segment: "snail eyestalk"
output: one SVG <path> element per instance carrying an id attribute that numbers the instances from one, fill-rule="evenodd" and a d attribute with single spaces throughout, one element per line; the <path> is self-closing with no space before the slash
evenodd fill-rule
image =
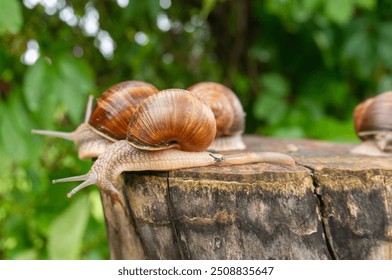
<path id="1" fill-rule="evenodd" d="M 67 195 L 68 198 L 71 198 L 74 194 L 82 189 L 86 188 L 88 186 L 96 184 L 98 181 L 96 177 L 97 176 L 90 175 L 89 173 L 87 174 L 77 176 L 59 179 L 54 180 L 51 182 L 55 183 L 68 182 L 85 181 L 73 189 Z"/>
<path id="2" fill-rule="evenodd" d="M 30 133 L 35 134 L 49 136 L 60 138 L 72 141 L 74 141 L 74 133 L 70 132 L 64 132 L 48 130 L 38 130 L 32 129 Z"/>
<path id="3" fill-rule="evenodd" d="M 88 101 L 87 103 L 85 115 L 84 119 L 84 123 L 88 123 L 89 120 L 91 116 L 93 107 L 93 103 L 94 97 L 91 95 L 89 95 Z"/>
<path id="4" fill-rule="evenodd" d="M 86 188 L 86 187 L 94 184 L 98 181 L 95 180 L 97 179 L 92 178 L 88 179 L 73 189 L 67 195 L 68 198 L 70 198 L 76 193 L 82 189 Z"/>
<path id="5" fill-rule="evenodd" d="M 282 153 L 274 152 L 256 152 L 252 153 L 241 153 L 223 156 L 220 162 L 217 163 L 220 165 L 236 165 L 256 163 L 262 163 L 279 164 L 291 166 L 295 166 L 295 161 L 292 157 Z"/>

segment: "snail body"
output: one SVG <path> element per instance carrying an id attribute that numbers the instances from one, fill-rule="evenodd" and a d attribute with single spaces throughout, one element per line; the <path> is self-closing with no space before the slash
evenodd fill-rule
<path id="1" fill-rule="evenodd" d="M 200 82 L 188 88 L 189 91 L 195 94 L 206 103 L 207 103 L 213 112 L 216 120 L 217 132 L 215 139 L 209 148 L 209 150 L 223 151 L 236 150 L 244 150 L 246 147 L 241 136 L 245 129 L 245 115 L 241 103 L 235 93 L 227 87 L 221 84 L 214 82 Z"/>
<path id="2" fill-rule="evenodd" d="M 176 89 L 162 91 L 145 99 L 143 103 L 137 108 L 130 121 L 126 140 L 121 140 L 115 143 L 99 156 L 88 173 L 84 175 L 57 180 L 53 183 L 79 181 L 84 181 L 69 193 L 68 197 L 87 186 L 95 184 L 102 190 L 108 192 L 115 197 L 121 197 L 118 188 L 121 182 L 121 174 L 126 171 L 158 170 L 165 171 L 177 169 L 215 165 L 230 165 L 260 162 L 274 163 L 288 165 L 295 165 L 294 160 L 288 155 L 277 153 L 243 153 L 231 155 L 212 154 L 204 151 L 213 142 L 216 132 L 216 126 L 214 114 L 210 108 L 194 94 L 186 90 Z M 161 115 L 162 108 L 166 108 L 167 114 Z"/>
<path id="3" fill-rule="evenodd" d="M 355 131 L 357 136 L 364 142 L 350 151 L 355 154 L 360 154 L 378 156 L 392 156 L 392 91 L 389 91 L 368 99 L 362 102 L 358 105 L 356 107 L 353 114 Z"/>
<path id="4" fill-rule="evenodd" d="M 121 174 L 126 171 L 143 171 L 147 170 L 162 171 L 167 171 L 186 168 L 209 166 L 221 166 L 258 163 L 262 162 L 264 163 L 279 164 L 291 166 L 295 165 L 295 161 L 290 156 L 280 153 L 268 152 L 235 154 L 229 155 L 213 154 L 206 152 L 196 152 L 182 151 L 174 148 L 154 151 L 148 150 L 141 150 L 134 147 L 125 140 L 121 140 L 110 146 L 94 163 L 90 171 L 84 175 L 55 180 L 52 183 L 85 181 L 75 188 L 67 195 L 69 198 L 81 189 L 94 184 L 100 189 L 116 197 L 121 197 L 117 187 L 121 184 Z"/>
<path id="5" fill-rule="evenodd" d="M 89 98 L 84 121 L 74 132 L 64 132 L 40 130 L 31 130 L 35 134 L 46 135 L 66 139 L 74 142 L 79 150 L 78 154 L 80 159 L 92 158 L 96 158 L 115 142 L 126 137 L 128 123 L 135 110 L 145 98 L 159 91 L 154 86 L 148 83 L 140 81 L 126 81 L 115 85 L 106 90 L 98 100 L 94 109 L 92 109 L 92 97 Z"/>

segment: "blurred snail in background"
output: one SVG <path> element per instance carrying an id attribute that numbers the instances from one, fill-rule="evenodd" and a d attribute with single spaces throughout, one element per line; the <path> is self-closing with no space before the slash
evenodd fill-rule
<path id="1" fill-rule="evenodd" d="M 363 142 L 362 144 L 351 150 L 352 153 L 357 154 L 377 156 L 392 156 L 392 91 L 389 91 L 368 99 L 356 106 L 353 114 L 355 131 L 357 135 Z"/>
<path id="2" fill-rule="evenodd" d="M 288 165 L 295 165 L 294 161 L 290 156 L 279 153 L 244 153 L 228 155 L 214 154 L 205 151 L 212 143 L 216 134 L 217 127 L 214 114 L 210 107 L 195 94 L 183 89 L 170 89 L 161 91 L 146 98 L 136 110 L 128 122 L 126 139 L 118 141 L 108 147 L 97 159 L 87 174 L 53 181 L 55 183 L 61 182 L 84 181 L 67 195 L 70 197 L 78 191 L 90 185 L 94 184 L 117 200 L 122 197 L 118 190 L 122 182 L 121 173 L 127 171 L 158 170 L 165 171 L 186 168 L 214 165 L 231 165 L 261 162 Z"/>
<path id="3" fill-rule="evenodd" d="M 62 138 L 73 141 L 79 149 L 78 155 L 80 159 L 92 158 L 96 158 L 115 142 L 126 138 L 127 127 L 130 119 L 136 109 L 145 98 L 158 92 L 154 86 L 148 83 L 140 81 L 126 81 L 115 85 L 106 90 L 98 100 L 94 110 L 92 110 L 92 104 L 93 100 L 90 96 L 87 106 L 84 121 L 74 132 L 64 132 L 41 130 L 32 130 L 32 133 L 36 134 L 52 136 Z"/>
<path id="4" fill-rule="evenodd" d="M 235 93 L 227 87 L 218 83 L 212 82 L 200 82 L 188 88 L 189 91 L 195 94 L 206 103 L 212 110 L 215 117 L 217 129 L 216 138 L 208 149 L 214 151 L 244 150 L 246 147 L 242 140 L 242 136 L 241 136 L 245 129 L 245 115 L 241 103 Z"/>

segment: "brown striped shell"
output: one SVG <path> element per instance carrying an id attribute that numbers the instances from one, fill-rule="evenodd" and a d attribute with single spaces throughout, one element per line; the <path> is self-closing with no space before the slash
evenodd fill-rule
<path id="1" fill-rule="evenodd" d="M 141 81 L 125 81 L 115 85 L 106 90 L 98 100 L 96 105 L 89 120 L 89 124 L 101 135 L 113 140 L 117 140 L 126 139 L 127 129 L 130 120 L 137 107 L 142 103 L 144 99 L 158 92 L 158 90 L 151 84 Z"/>
<path id="2" fill-rule="evenodd" d="M 197 95 L 210 106 L 215 116 L 217 128 L 217 137 L 222 136 L 227 136 L 241 134 L 243 133 L 245 126 L 245 115 L 240 101 L 233 91 L 227 87 L 221 84 L 213 82 L 201 82 L 189 87 L 188 90 Z"/>
<path id="3" fill-rule="evenodd" d="M 357 105 L 353 113 L 354 123 L 355 130 L 359 138 L 363 140 L 373 138 L 377 133 L 382 132 L 392 131 L 392 91 L 389 91 L 368 99 Z"/>
<path id="4" fill-rule="evenodd" d="M 129 143 L 139 149 L 152 150 L 158 150 L 172 148 L 177 148 L 186 151 L 203 151 L 210 145 L 215 137 L 216 131 L 216 126 L 213 113 L 210 108 L 195 95 L 186 90 L 178 89 L 170 89 L 161 91 L 154 95 L 144 100 L 143 105 L 139 106 L 135 112 L 128 126 L 128 134 L 127 139 Z"/>

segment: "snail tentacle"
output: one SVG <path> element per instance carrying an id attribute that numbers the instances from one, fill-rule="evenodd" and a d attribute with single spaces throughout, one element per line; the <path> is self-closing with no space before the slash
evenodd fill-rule
<path id="1" fill-rule="evenodd" d="M 88 186 L 96 184 L 98 182 L 96 177 L 95 174 L 93 174 L 87 173 L 87 174 L 71 177 L 53 180 L 52 182 L 54 183 L 69 182 L 84 181 L 84 182 L 80 184 L 75 188 L 70 191 L 67 195 L 68 198 L 71 198 L 75 193 L 84 188 Z"/>
<path id="2" fill-rule="evenodd" d="M 290 156 L 282 153 L 274 152 L 251 152 L 247 153 L 241 153 L 229 155 L 224 155 L 219 165 L 236 165 L 256 163 L 263 163 L 278 164 L 291 166 L 295 166 L 295 160 Z"/>
<path id="3" fill-rule="evenodd" d="M 93 106 L 94 96 L 90 95 L 89 96 L 88 101 L 86 107 L 84 119 L 83 123 L 88 123 L 89 120 L 91 116 L 93 110 Z"/>
<path id="4" fill-rule="evenodd" d="M 74 133 L 72 132 L 64 132 L 49 130 L 42 130 L 32 129 L 31 132 L 33 134 L 41 135 L 50 136 L 67 140 L 74 141 L 75 137 Z"/>

